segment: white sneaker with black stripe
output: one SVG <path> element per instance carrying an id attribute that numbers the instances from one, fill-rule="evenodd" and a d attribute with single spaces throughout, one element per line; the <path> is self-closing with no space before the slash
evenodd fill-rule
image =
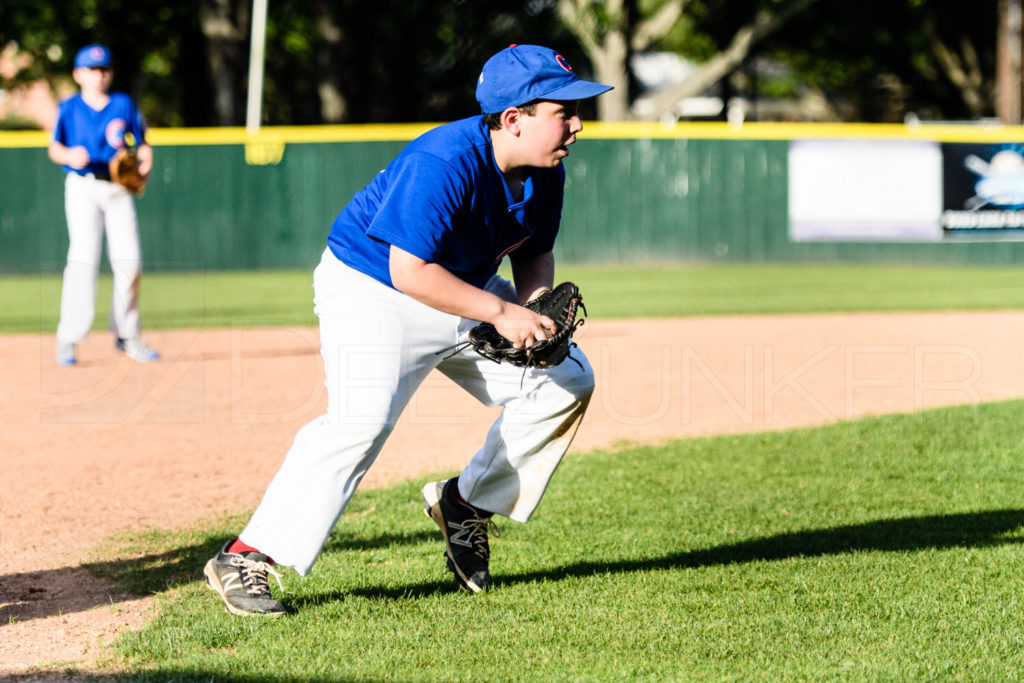
<path id="1" fill-rule="evenodd" d="M 241 616 L 263 616 L 276 617 L 286 613 L 286 608 L 271 596 L 268 575 L 273 575 L 282 589 L 280 576 L 271 566 L 266 555 L 252 551 L 241 553 L 229 553 L 228 548 L 234 541 L 227 542 L 213 559 L 205 565 L 204 572 L 209 587 L 220 595 L 228 612 Z"/>

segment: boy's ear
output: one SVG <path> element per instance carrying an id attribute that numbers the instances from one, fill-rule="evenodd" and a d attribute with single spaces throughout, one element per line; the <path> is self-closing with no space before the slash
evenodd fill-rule
<path id="1" fill-rule="evenodd" d="M 514 136 L 518 136 L 520 132 L 520 121 L 523 114 L 521 110 L 517 107 L 510 107 L 502 112 L 501 119 L 503 128 Z"/>

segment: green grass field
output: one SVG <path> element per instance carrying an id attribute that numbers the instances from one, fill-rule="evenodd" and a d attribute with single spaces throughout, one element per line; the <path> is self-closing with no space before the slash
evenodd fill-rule
<path id="1" fill-rule="evenodd" d="M 596 318 L 703 316 L 707 315 L 929 310 L 987 310 L 1024 308 L 1024 277 L 1017 268 L 830 265 L 692 265 L 645 267 L 608 266 L 567 266 L 558 270 L 558 278 L 578 281 L 590 314 Z M 142 307 L 144 327 L 151 329 L 261 325 L 316 325 L 312 310 L 312 269 L 299 271 L 223 272 L 143 275 Z M 0 277 L 0 332 L 48 332 L 56 329 L 60 295 L 60 275 Z M 95 329 L 106 329 L 111 284 L 108 275 L 100 280 Z"/>
<path id="2" fill-rule="evenodd" d="M 421 511 L 420 479 L 386 489 L 358 491 L 310 577 L 286 573 L 282 600 L 293 613 L 273 622 L 231 617 L 201 579 L 202 564 L 247 520 L 248 512 L 189 531 L 114 538 L 88 568 L 130 591 L 159 595 L 159 616 L 140 631 L 119 637 L 110 653 L 111 678 L 134 680 L 256 681 L 839 680 L 1016 680 L 1024 677 L 1024 620 L 1022 616 L 1024 515 L 1020 426 L 1024 400 L 845 422 L 820 428 L 701 439 L 569 455 L 530 525 L 505 522 L 491 549 L 496 591 L 473 597 L 456 591 L 443 564 L 441 535 Z M 846 266 L 692 266 L 645 268 L 566 267 L 559 277 L 579 281 L 592 318 L 924 310 L 1024 309 L 1024 280 L 1016 269 Z M 312 324 L 310 272 L 153 274 L 144 276 L 143 309 L 146 328 Z M 55 328 L 59 277 L 0 278 L 0 332 L 51 332 Z M 100 306 L 97 328 L 105 326 L 106 310 Z"/>
<path id="3" fill-rule="evenodd" d="M 160 616 L 142 631 L 125 636 L 117 644 L 115 662 L 137 680 L 328 681 L 351 680 L 455 681 L 626 680 L 1017 680 L 1024 667 L 1022 611 L 1024 515 L 1019 428 L 1024 401 L 861 420 L 812 429 L 688 440 L 655 447 L 638 446 L 568 457 L 531 524 L 505 523 L 491 547 L 496 590 L 476 597 L 456 592 L 444 568 L 440 535 L 421 511 L 418 480 L 387 489 L 358 492 L 309 578 L 286 574 L 283 600 L 293 613 L 275 621 L 236 618 L 224 613 L 218 597 L 197 579 L 202 564 L 241 518 L 185 535 L 150 534 L 130 541 L 143 558 L 107 560 L 91 568 L 135 588 L 162 593 Z"/>

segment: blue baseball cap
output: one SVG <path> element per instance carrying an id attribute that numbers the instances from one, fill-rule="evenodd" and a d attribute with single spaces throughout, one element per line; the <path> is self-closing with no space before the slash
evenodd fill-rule
<path id="1" fill-rule="evenodd" d="M 102 67 L 111 68 L 113 64 L 111 52 L 108 47 L 98 44 L 91 44 L 80 49 L 75 58 L 74 64 L 74 68 L 98 68 Z"/>
<path id="2" fill-rule="evenodd" d="M 519 106 L 538 99 L 568 101 L 587 99 L 611 90 L 612 86 L 581 80 L 564 57 L 551 49 L 539 46 L 514 44 L 492 56 L 485 64 L 478 79 L 476 97 L 484 113 L 499 113 L 510 107 Z"/>

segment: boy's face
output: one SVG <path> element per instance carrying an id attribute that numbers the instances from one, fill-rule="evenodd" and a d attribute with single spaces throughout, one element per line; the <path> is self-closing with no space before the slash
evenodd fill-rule
<path id="1" fill-rule="evenodd" d="M 73 70 L 73 77 L 76 83 L 85 91 L 93 91 L 106 92 L 109 90 L 113 76 L 113 72 L 111 68 L 107 67 L 80 67 Z"/>
<path id="2" fill-rule="evenodd" d="M 541 101 L 536 104 L 535 115 L 522 115 L 519 120 L 524 152 L 528 158 L 528 165 L 541 168 L 556 167 L 569 153 L 567 147 L 574 142 L 576 134 L 582 130 L 582 123 L 578 113 L 578 102 Z"/>

